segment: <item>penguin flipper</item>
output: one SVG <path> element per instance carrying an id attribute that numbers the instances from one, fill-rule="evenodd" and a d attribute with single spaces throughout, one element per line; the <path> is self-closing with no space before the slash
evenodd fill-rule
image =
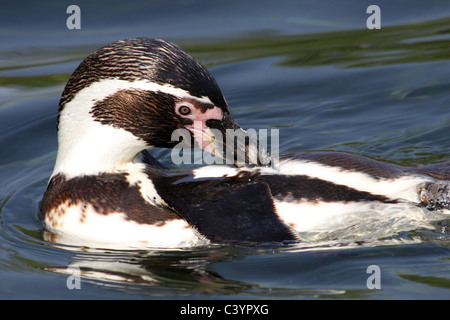
<path id="1" fill-rule="evenodd" d="M 269 186 L 262 182 L 245 182 L 217 180 L 210 181 L 199 181 L 186 183 L 183 187 L 180 183 L 177 187 L 178 192 L 170 201 L 175 211 L 202 235 L 214 243 L 253 243 L 298 241 L 293 231 L 280 220 L 276 210 Z M 179 196 L 184 192 L 180 192 L 184 187 L 189 189 L 185 196 Z M 197 195 L 204 193 L 204 197 L 200 200 Z"/>

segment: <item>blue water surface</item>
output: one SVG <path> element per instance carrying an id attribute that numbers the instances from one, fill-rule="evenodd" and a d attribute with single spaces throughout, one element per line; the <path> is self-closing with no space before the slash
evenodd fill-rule
<path id="1" fill-rule="evenodd" d="M 280 129 L 280 152 L 288 153 L 306 150 L 336 150 L 362 154 L 384 161 L 413 166 L 450 160 L 450 3 L 444 0 L 424 1 L 376 1 L 381 10 L 381 29 L 369 30 L 366 26 L 368 1 L 307 1 L 210 1 L 202 0 L 77 2 L 81 12 L 81 30 L 71 30 L 66 27 L 68 1 L 33 2 L 21 0 L 2 5 L 0 19 L 0 299 L 450 299 L 450 236 L 448 215 L 436 216 L 430 227 L 396 232 L 386 238 L 372 238 L 364 243 L 338 233 L 324 240 L 307 242 L 296 246 L 270 247 L 208 246 L 192 249 L 139 251 L 102 250 L 60 246 L 45 235 L 37 207 L 53 168 L 57 150 L 56 119 L 59 97 L 69 76 L 86 55 L 105 44 L 120 39 L 135 37 L 159 37 L 175 42 L 191 53 L 207 66 L 221 87 L 236 120 L 243 128 Z M 380 267 L 380 289 L 369 289 L 367 268 L 372 265 Z M 70 289 L 67 285 L 71 272 L 69 266 L 78 266 L 82 272 L 81 289 Z M 167 150 L 154 150 L 153 155 L 170 165 Z M 387 225 L 372 224 L 365 232 L 369 233 Z"/>

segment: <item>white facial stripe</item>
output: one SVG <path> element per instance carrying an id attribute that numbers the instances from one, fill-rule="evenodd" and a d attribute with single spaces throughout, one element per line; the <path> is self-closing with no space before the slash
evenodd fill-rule
<path id="1" fill-rule="evenodd" d="M 213 104 L 207 96 L 199 97 L 192 96 L 188 91 L 173 86 L 169 84 L 162 85 L 146 80 L 139 80 L 131 81 L 116 79 L 102 79 L 79 91 L 75 96 L 68 104 L 73 102 L 79 96 L 87 97 L 90 101 L 89 106 L 94 101 L 100 101 L 120 90 L 133 89 L 138 89 L 155 92 L 159 91 L 164 93 L 169 94 L 181 99 L 185 98 L 194 99 L 202 103 Z"/>
<path id="2" fill-rule="evenodd" d="M 143 140 L 136 137 L 131 133 L 123 129 L 116 128 L 110 125 L 106 125 L 94 120 L 90 112 L 95 104 L 120 90 L 137 89 L 170 94 L 180 99 L 194 99 L 202 103 L 213 104 L 208 97 L 194 97 L 185 90 L 168 85 L 162 85 L 145 80 L 128 81 L 117 79 L 104 79 L 93 83 L 79 91 L 64 107 L 59 116 L 60 120 L 58 134 L 59 150 L 53 175 L 63 173 L 69 178 L 82 175 L 119 170 L 128 162 L 132 161 L 138 152 L 149 147 Z"/>
<path id="3" fill-rule="evenodd" d="M 122 169 L 125 164 L 131 161 L 139 152 L 148 147 L 145 141 L 139 139 L 129 132 L 125 130 L 102 124 L 93 120 L 88 114 L 84 121 L 73 123 L 68 119 L 66 124 L 59 129 L 58 136 L 59 147 L 53 175 L 58 173 L 62 173 L 68 178 L 85 175 L 93 175 L 103 172 L 111 172 Z"/>

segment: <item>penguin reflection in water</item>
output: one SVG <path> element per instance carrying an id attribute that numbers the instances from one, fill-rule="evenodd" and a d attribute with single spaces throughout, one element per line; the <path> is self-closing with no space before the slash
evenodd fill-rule
<path id="1" fill-rule="evenodd" d="M 216 81 L 198 61 L 174 44 L 158 39 L 140 38 L 114 42 L 94 52 L 83 61 L 71 76 L 62 94 L 58 114 L 58 151 L 55 166 L 40 206 L 45 228 L 60 241 L 99 247 L 127 248 L 156 247 L 181 247 L 212 243 L 299 242 L 299 233 L 326 227 L 329 222 L 347 214 L 372 210 L 388 210 L 395 208 L 405 211 L 448 211 L 450 207 L 450 162 L 411 168 L 376 161 L 362 156 L 338 152 L 309 152 L 281 158 L 276 164 L 256 141 L 226 145 L 231 131 L 238 142 L 249 135 L 231 118 L 229 107 Z M 189 131 L 188 145 L 202 148 L 224 158 L 232 154 L 233 166 L 214 165 L 195 168 L 188 172 L 175 172 L 165 168 L 147 150 L 155 147 L 172 148 L 180 142 L 172 140 L 172 133 L 178 129 Z M 238 161 L 238 154 L 245 154 L 244 161 Z M 213 132 L 220 132 L 223 139 L 215 137 Z"/>

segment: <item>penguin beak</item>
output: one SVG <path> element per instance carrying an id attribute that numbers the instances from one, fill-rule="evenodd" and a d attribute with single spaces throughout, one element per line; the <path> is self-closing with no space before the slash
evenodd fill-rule
<path id="1" fill-rule="evenodd" d="M 195 139 L 200 147 L 204 150 L 209 152 L 223 159 L 226 164 L 233 164 L 238 167 L 249 166 L 272 166 L 272 159 L 265 149 L 258 141 L 257 137 L 243 130 L 228 113 L 225 113 L 221 120 L 214 119 L 210 119 L 204 122 L 199 122 L 196 128 L 195 124 L 188 128 L 193 134 Z"/>
<path id="2" fill-rule="evenodd" d="M 223 143 L 224 159 L 226 159 L 226 163 L 234 163 L 237 167 L 248 166 L 272 166 L 272 161 L 271 156 L 259 142 L 255 130 L 253 135 L 241 128 L 230 115 L 226 115 L 222 121 L 224 129 L 220 130 L 226 137 L 221 141 L 224 143 L 217 142 L 219 148 Z"/>

